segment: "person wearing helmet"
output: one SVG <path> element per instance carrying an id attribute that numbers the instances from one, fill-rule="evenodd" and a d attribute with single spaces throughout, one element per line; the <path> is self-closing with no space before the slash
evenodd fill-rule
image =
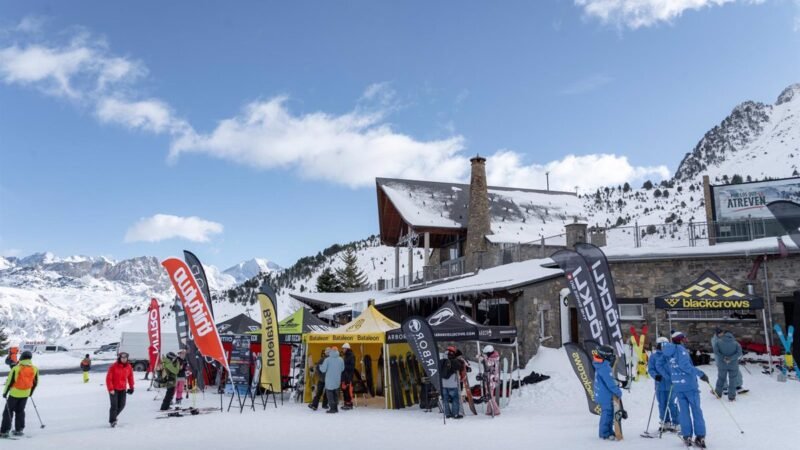
<path id="1" fill-rule="evenodd" d="M 616 357 L 614 349 L 609 346 L 603 345 L 592 351 L 593 359 L 593 365 L 595 370 L 594 389 L 594 399 L 601 408 L 598 434 L 601 439 L 610 440 L 616 439 L 613 427 L 614 408 L 613 403 L 613 397 L 622 398 L 622 391 L 612 377 L 612 366 Z"/>
<path id="2" fill-rule="evenodd" d="M 162 370 L 163 386 L 167 388 L 165 395 L 160 408 L 161 411 L 165 411 L 169 410 L 176 388 L 178 374 L 183 361 L 180 357 L 173 352 L 169 352 L 162 360 Z"/>
<path id="3" fill-rule="evenodd" d="M 118 416 L 124 408 L 126 403 L 126 394 L 133 394 L 134 390 L 134 380 L 132 367 L 128 361 L 129 355 L 127 352 L 120 352 L 116 361 L 109 367 L 106 378 L 106 386 L 109 393 L 110 400 L 109 421 L 111 427 L 116 427 Z"/>
<path id="4" fill-rule="evenodd" d="M 14 436 L 21 436 L 25 427 L 25 408 L 28 398 L 32 396 L 38 384 L 38 368 L 31 363 L 32 355 L 30 351 L 23 351 L 17 364 L 13 367 L 8 375 L 3 391 L 3 397 L 6 401 L 2 417 L 2 425 L 0 425 L 0 437 L 5 438 L 9 437 L 9 433 L 12 425 L 12 417 L 14 420 Z"/>
<path id="5" fill-rule="evenodd" d="M 659 410 L 659 417 L 661 424 L 661 429 L 669 431 L 675 431 L 679 416 L 677 404 L 675 397 L 672 393 L 671 388 L 672 384 L 668 364 L 662 352 L 662 345 L 670 342 L 666 337 L 657 337 L 656 346 L 648 361 L 648 373 L 655 382 L 656 395 L 658 400 Z"/>
<path id="6" fill-rule="evenodd" d="M 91 362 L 90 355 L 88 354 L 87 353 L 82 361 L 81 360 L 80 367 L 83 374 L 83 379 L 84 383 L 88 383 L 89 381 L 89 371 L 91 367 Z"/>
<path id="7" fill-rule="evenodd" d="M 486 387 L 484 394 L 487 396 L 487 402 L 486 415 L 496 416 L 500 414 L 500 409 L 495 396 L 499 380 L 499 361 L 500 357 L 498 353 L 491 344 L 487 344 L 483 349 L 483 354 L 479 357 L 479 361 L 482 365 L 484 370 L 481 381 Z"/>
<path id="8" fill-rule="evenodd" d="M 705 448 L 705 441 L 706 431 L 704 419 L 700 403 L 700 394 L 697 380 L 698 376 L 703 382 L 708 382 L 708 376 L 702 371 L 694 367 L 684 344 L 687 340 L 685 335 L 681 331 L 676 331 L 671 335 L 672 343 L 662 343 L 662 352 L 667 361 L 672 387 L 672 391 L 678 402 L 681 433 L 685 444 L 689 446 L 694 445 L 701 448 Z M 692 435 L 696 436 L 693 444 Z"/>
<path id="9" fill-rule="evenodd" d="M 355 372 L 356 360 L 353 352 L 350 347 L 350 343 L 345 343 L 342 345 L 343 353 L 344 369 L 341 378 L 341 386 L 343 398 L 343 410 L 349 410 L 353 408 L 353 379 Z"/>

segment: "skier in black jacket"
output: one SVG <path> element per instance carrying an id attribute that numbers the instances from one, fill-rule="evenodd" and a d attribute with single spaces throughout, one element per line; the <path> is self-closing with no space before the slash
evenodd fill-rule
<path id="1" fill-rule="evenodd" d="M 341 377 L 341 387 L 343 395 L 344 404 L 342 408 L 344 410 L 348 410 L 353 408 L 353 379 L 355 371 L 355 367 L 356 363 L 354 354 L 351 349 L 349 343 L 344 343 L 342 347 L 344 350 L 344 354 L 343 358 L 344 362 L 344 370 Z"/>

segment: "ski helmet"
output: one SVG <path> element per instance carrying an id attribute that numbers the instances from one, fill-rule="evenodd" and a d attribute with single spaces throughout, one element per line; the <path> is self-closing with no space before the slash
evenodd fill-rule
<path id="1" fill-rule="evenodd" d="M 494 352 L 495 350 L 494 348 L 490 343 L 483 348 L 483 353 L 486 354 L 490 354 Z"/>
<path id="2" fill-rule="evenodd" d="M 663 337 L 658 337 L 656 341 L 656 348 L 659 350 L 661 350 L 664 343 L 668 343 L 669 341 L 667 338 L 662 336 Z"/>
<path id="3" fill-rule="evenodd" d="M 344 343 L 342 346 L 343 349 L 349 349 L 351 348 L 349 343 Z"/>
<path id="4" fill-rule="evenodd" d="M 674 331 L 671 336 L 672 342 L 678 344 L 685 340 L 687 338 L 686 337 L 683 332 L 678 331 Z"/>
<path id="5" fill-rule="evenodd" d="M 27 351 L 23 351 L 20 356 L 20 360 L 28 360 L 32 359 L 32 354 L 31 352 L 26 350 Z"/>
<path id="6" fill-rule="evenodd" d="M 604 345 L 600 345 L 595 351 L 598 356 L 604 360 L 608 361 L 612 361 L 615 357 L 614 349 L 612 347 Z"/>
<path id="7" fill-rule="evenodd" d="M 177 357 L 177 355 L 173 352 L 168 352 L 166 356 L 169 360 L 175 360 Z"/>

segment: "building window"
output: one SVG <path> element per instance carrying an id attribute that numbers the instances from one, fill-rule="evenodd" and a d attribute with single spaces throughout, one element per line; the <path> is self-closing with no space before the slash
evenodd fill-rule
<path id="1" fill-rule="evenodd" d="M 644 320 L 644 304 L 621 304 L 619 305 L 621 320 Z"/>

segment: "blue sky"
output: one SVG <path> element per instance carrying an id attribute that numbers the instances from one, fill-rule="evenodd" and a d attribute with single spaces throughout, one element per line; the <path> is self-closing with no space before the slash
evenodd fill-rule
<path id="1" fill-rule="evenodd" d="M 119 259 L 139 255 L 170 256 L 191 248 L 202 260 L 223 268 L 258 255 L 286 266 L 329 245 L 378 233 L 374 176 L 465 181 L 469 157 L 477 153 L 487 156 L 490 183 L 524 187 L 544 187 L 543 173 L 550 170 L 552 187 L 571 190 L 669 176 L 706 131 L 721 121 L 737 103 L 749 99 L 772 103 L 783 88 L 800 80 L 800 11 L 796 1 L 563 0 L 504 2 L 501 8 L 487 2 L 239 2 L 222 4 L 214 2 L 0 2 L 0 246 L 0 255 L 13 256 L 48 250 L 60 255 L 106 255 Z M 599 174 L 591 170 L 600 160 L 618 169 Z"/>

